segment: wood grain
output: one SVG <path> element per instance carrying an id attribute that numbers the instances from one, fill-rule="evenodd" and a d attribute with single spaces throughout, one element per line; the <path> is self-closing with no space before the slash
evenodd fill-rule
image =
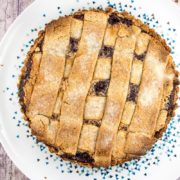
<path id="1" fill-rule="evenodd" d="M 10 25 L 15 19 L 30 3 L 34 1 L 35 0 L 0 0 L 0 40 Z M 22 174 L 19 169 L 16 168 L 16 167 L 6 154 L 2 146 L 0 144 L 0 180 L 27 180 L 28 178 L 24 177 L 26 176 Z"/>
<path id="2" fill-rule="evenodd" d="M 10 25 L 21 12 L 30 4 L 35 0 L 0 0 L 0 40 Z M 16 167 L 9 158 L 6 154 L 0 143 L 0 180 L 28 180 Z M 172 0 L 177 3 L 180 5 L 180 0 Z M 180 178 L 177 179 L 180 180 Z"/>

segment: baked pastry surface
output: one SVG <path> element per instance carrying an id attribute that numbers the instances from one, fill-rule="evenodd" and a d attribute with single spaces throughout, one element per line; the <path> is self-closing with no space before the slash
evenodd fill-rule
<path id="1" fill-rule="evenodd" d="M 101 166 L 105 167 L 122 163 L 141 156 L 145 154 L 162 134 L 165 130 L 175 110 L 178 90 L 178 75 L 170 53 L 170 49 L 165 42 L 160 36 L 147 26 L 127 13 L 119 13 L 112 10 L 104 11 L 94 10 L 80 11 L 70 16 L 62 17 L 47 24 L 45 30 L 39 33 L 39 36 L 30 50 L 25 61 L 20 78 L 19 85 L 19 93 L 20 103 L 25 116 L 28 121 L 33 134 L 36 135 L 37 139 L 45 143 L 51 151 L 66 159 L 76 162 L 82 165 L 93 166 Z"/>

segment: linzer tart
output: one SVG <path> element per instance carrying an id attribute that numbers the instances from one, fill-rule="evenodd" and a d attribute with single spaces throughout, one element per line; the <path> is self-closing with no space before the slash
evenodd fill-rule
<path id="1" fill-rule="evenodd" d="M 20 78 L 19 87 L 19 96 L 22 109 L 32 131 L 39 141 L 43 142 L 49 147 L 50 151 L 54 152 L 64 159 L 88 166 L 105 167 L 122 163 L 144 155 L 161 136 L 174 113 L 176 106 L 178 87 L 178 75 L 170 53 L 170 49 L 162 38 L 153 30 L 127 13 L 119 13 L 112 10 L 104 11 L 94 10 L 80 11 L 70 16 L 62 17 L 47 24 L 45 30 L 39 33 L 39 36 L 30 50 L 25 61 Z"/>

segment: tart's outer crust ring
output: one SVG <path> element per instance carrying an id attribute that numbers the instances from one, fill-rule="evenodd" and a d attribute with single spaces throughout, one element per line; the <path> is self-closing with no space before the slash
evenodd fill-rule
<path id="1" fill-rule="evenodd" d="M 156 33 L 154 29 L 152 29 L 147 25 L 143 24 L 143 23 L 141 20 L 137 19 L 133 16 L 128 13 L 129 12 L 124 12 L 120 13 L 115 11 L 111 8 L 107 8 L 105 12 L 110 13 L 110 12 L 114 12 L 120 15 L 122 15 L 126 18 L 130 20 L 132 20 L 133 24 L 139 27 L 144 31 L 154 38 L 157 42 L 161 42 L 161 43 L 170 54 L 171 50 L 169 46 L 168 46 L 166 42 L 160 35 Z M 31 57 L 35 51 L 36 47 L 39 45 L 40 41 L 45 34 L 45 33 L 44 29 L 43 31 L 40 31 L 36 40 L 35 41 L 35 42 L 31 47 L 25 59 L 24 64 L 19 77 L 18 87 L 19 91 L 21 88 L 23 91 L 24 86 L 20 87 L 20 82 L 23 77 L 23 76 L 26 71 L 26 66 L 28 61 Z M 161 138 L 167 127 L 171 119 L 171 118 L 175 116 L 175 110 L 176 110 L 178 106 L 176 102 L 177 102 L 179 89 L 178 85 L 175 85 L 172 91 L 173 93 L 174 91 L 174 98 L 173 100 L 174 108 L 172 111 L 172 116 L 170 115 L 167 116 L 165 125 L 163 129 L 162 129 L 158 132 L 158 136 L 153 139 L 152 140 L 152 144 L 149 145 L 151 146 L 159 140 L 157 139 Z M 116 164 L 121 164 L 127 161 L 140 158 L 139 156 L 136 156 L 132 157 L 127 157 L 123 159 L 119 162 L 120 161 L 115 162 L 111 161 L 111 166 L 118 165 Z M 82 166 L 95 167 L 93 163 L 83 163 L 75 160 L 67 159 L 69 158 L 64 158 L 62 159 L 67 160 L 80 165 Z M 172 68 L 174 71 L 175 76 L 173 81 L 178 80 L 179 72 L 175 69 L 175 65 L 172 61 Z M 46 144 L 51 152 L 56 153 L 57 155 L 58 151 L 56 150 L 47 144 Z M 26 105 L 24 102 L 25 96 L 22 96 L 19 101 L 21 105 Z M 21 108 L 22 113 L 23 112 L 24 118 L 25 120 L 29 120 L 28 119 L 23 109 Z M 25 84 L 25 86 L 30 86 L 32 85 L 28 83 L 28 79 Z M 88 10 L 85 10 L 77 12 L 77 14 L 81 12 L 83 13 Z M 97 11 L 102 12 L 102 10 L 91 9 L 94 11 Z M 55 20 L 54 20 L 49 23 L 55 22 Z M 35 135 L 33 132 L 32 130 L 32 134 Z M 30 124 L 29 122 L 29 126 L 30 128 Z"/>
<path id="2" fill-rule="evenodd" d="M 25 82 L 25 85 L 23 86 L 21 86 L 21 80 L 23 79 L 23 75 L 24 75 L 27 69 L 25 68 L 28 66 L 26 66 L 29 60 L 32 56 L 35 51 L 35 50 L 41 42 L 42 41 L 44 37 L 45 31 L 41 30 L 43 31 L 40 31 L 38 34 L 38 36 L 28 52 L 24 61 L 23 68 L 21 70 L 20 75 L 18 79 L 18 84 L 17 84 L 19 92 L 21 90 L 24 91 L 24 86 L 31 86 L 28 81 L 29 77 L 28 78 Z M 20 97 L 19 93 L 18 91 L 19 100 L 19 104 L 20 102 L 21 107 L 24 106 L 26 107 L 25 101 L 25 97 Z M 24 117 L 27 121 L 27 118 L 25 114 L 25 112 L 22 107 L 21 109 L 22 113 L 23 111 Z M 31 69 L 29 73 L 28 75 L 30 75 Z"/>

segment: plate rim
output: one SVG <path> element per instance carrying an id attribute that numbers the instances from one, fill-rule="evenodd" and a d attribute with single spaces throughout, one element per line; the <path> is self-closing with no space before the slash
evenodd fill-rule
<path id="1" fill-rule="evenodd" d="M 12 151 L 7 138 L 5 136 L 3 132 L 3 127 L 1 121 L 3 121 L 1 117 L 1 109 L 0 112 L 0 142 L 5 150 L 7 154 L 13 162 L 18 168 L 24 174 L 31 179 L 35 179 L 36 176 L 33 175 L 31 171 L 26 168 L 24 168 L 23 164 L 20 162 L 18 158 L 13 151 Z M 14 21 L 10 26 L 4 35 L 1 41 L 0 42 L 0 49 L 2 49 L 0 52 L 0 64 L 3 60 L 3 58 L 1 58 L 1 56 L 3 53 L 3 44 L 7 43 L 6 42 L 6 40 L 11 32 L 12 32 L 14 27 L 21 19 L 24 15 L 29 12 L 31 8 L 37 4 L 43 2 L 40 0 L 34 0 L 31 4 L 26 7 L 20 14 L 21 15 L 18 15 Z M 178 10 L 179 15 L 180 17 L 180 7 L 170 0 L 157 0 L 155 1 L 159 3 L 163 1 L 171 6 L 171 8 Z"/>

